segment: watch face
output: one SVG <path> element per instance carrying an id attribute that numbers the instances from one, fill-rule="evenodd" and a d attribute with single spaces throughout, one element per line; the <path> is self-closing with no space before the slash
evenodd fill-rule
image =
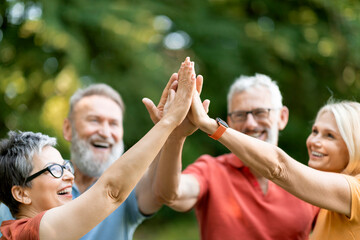
<path id="1" fill-rule="evenodd" d="M 216 119 L 217 123 L 222 125 L 226 127 L 227 129 L 229 127 L 227 123 L 223 120 L 221 118 L 217 117 Z"/>

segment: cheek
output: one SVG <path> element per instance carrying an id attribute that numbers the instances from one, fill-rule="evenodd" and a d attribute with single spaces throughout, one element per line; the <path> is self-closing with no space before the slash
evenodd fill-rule
<path id="1" fill-rule="evenodd" d="M 311 139 L 310 135 L 306 140 L 306 146 L 309 150 L 310 149 Z"/>
<path id="2" fill-rule="evenodd" d="M 112 130 L 112 135 L 115 140 L 116 138 L 116 141 L 120 141 L 123 137 L 123 135 L 124 133 L 122 128 L 115 128 L 113 129 Z"/>
<path id="3" fill-rule="evenodd" d="M 31 197 L 34 201 L 39 202 L 42 204 L 46 205 L 49 203 L 49 199 L 52 199 L 51 195 L 55 193 L 56 193 L 56 187 L 52 186 L 54 185 L 50 183 L 52 181 L 48 181 L 44 180 L 42 183 L 38 184 L 33 184 L 32 191 L 32 195 Z"/>
<path id="4" fill-rule="evenodd" d="M 76 131 L 78 135 L 78 136 L 82 137 L 86 137 L 90 136 L 96 132 L 97 131 L 97 127 L 94 125 L 88 124 L 90 123 L 84 123 L 86 124 L 81 124 L 77 125 Z"/>
<path id="5" fill-rule="evenodd" d="M 342 164 L 344 165 L 344 168 L 348 165 L 349 161 L 349 153 L 345 145 L 341 150 L 339 154 L 339 158 L 343 159 L 342 160 Z"/>
<path id="6" fill-rule="evenodd" d="M 229 123 L 229 127 L 240 132 L 242 132 L 243 128 L 243 125 L 245 124 L 237 123 L 233 123 L 231 120 Z"/>

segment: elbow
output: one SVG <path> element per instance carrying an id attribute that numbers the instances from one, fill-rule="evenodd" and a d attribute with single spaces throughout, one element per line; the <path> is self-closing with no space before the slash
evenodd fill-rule
<path id="1" fill-rule="evenodd" d="M 277 158 L 276 156 L 277 161 L 272 162 L 271 166 L 268 169 L 268 170 L 265 177 L 274 182 L 281 182 L 286 181 L 287 178 L 288 180 L 288 175 L 287 160 L 285 155 L 283 151 L 279 149 L 278 149 L 276 153 Z"/>
<path id="2" fill-rule="evenodd" d="M 155 198 L 159 203 L 164 204 L 168 206 L 170 206 L 177 200 L 178 196 L 177 191 L 171 191 L 158 189 L 154 189 L 153 193 L 154 191 Z"/>
<path id="3" fill-rule="evenodd" d="M 111 181 L 111 180 L 106 182 L 104 190 L 105 190 L 104 195 L 105 193 L 107 200 L 108 198 L 109 202 L 115 205 L 120 205 L 126 200 L 132 189 L 130 186 L 125 186 L 124 184 L 120 184 L 116 181 Z"/>
<path id="4" fill-rule="evenodd" d="M 119 205 L 123 203 L 126 199 L 130 192 L 129 192 L 126 194 L 124 190 L 120 187 L 116 186 L 117 187 L 111 186 L 109 185 L 107 189 L 107 195 L 110 200 L 115 204 Z"/>

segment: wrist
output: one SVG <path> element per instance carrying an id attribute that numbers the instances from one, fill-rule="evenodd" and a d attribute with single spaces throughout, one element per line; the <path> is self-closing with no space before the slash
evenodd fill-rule
<path id="1" fill-rule="evenodd" d="M 177 131 L 176 127 L 173 132 L 170 135 L 168 139 L 170 139 L 172 141 L 185 141 L 185 140 L 187 137 L 183 132 L 179 131 Z"/>
<path id="2" fill-rule="evenodd" d="M 179 135 L 175 135 L 171 134 L 167 140 L 167 143 L 172 145 L 183 144 L 185 142 L 186 138 L 185 136 Z"/>
<path id="3" fill-rule="evenodd" d="M 209 118 L 208 117 L 207 121 L 203 122 L 199 128 L 205 133 L 209 135 L 210 133 L 210 135 L 215 132 L 218 127 L 218 125 L 215 119 Z"/>
<path id="4" fill-rule="evenodd" d="M 229 126 L 228 125 L 225 121 L 220 118 L 216 118 L 217 127 L 215 131 L 211 134 L 209 134 L 207 135 L 215 140 L 218 140 L 223 134 Z"/>
<path id="5" fill-rule="evenodd" d="M 175 120 L 169 117 L 164 117 L 155 125 L 159 125 L 164 129 L 170 130 L 171 132 L 175 129 L 177 125 L 176 126 L 176 121 L 173 121 Z"/>

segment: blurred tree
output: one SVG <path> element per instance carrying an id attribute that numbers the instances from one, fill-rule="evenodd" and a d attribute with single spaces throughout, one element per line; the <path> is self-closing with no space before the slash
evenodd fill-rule
<path id="1" fill-rule="evenodd" d="M 284 103 L 290 110 L 289 124 L 280 137 L 280 146 L 292 156 L 306 164 L 307 159 L 305 141 L 316 113 L 329 97 L 359 100 L 360 78 L 360 2 L 353 0 L 332 1 L 318 0 L 295 0 L 278 2 L 274 0 L 165 0 L 145 1 L 43 0 L 24 1 L 16 0 L 2 0 L 0 6 L 0 136 L 4 137 L 9 129 L 41 131 L 59 138 L 59 147 L 64 157 L 69 157 L 68 145 L 63 139 L 61 131 L 62 122 L 67 113 L 69 96 L 79 87 L 95 82 L 105 82 L 117 89 L 122 95 L 127 106 L 124 125 L 125 129 L 125 142 L 128 148 L 142 137 L 152 124 L 140 99 L 146 96 L 157 102 L 161 92 L 172 72 L 176 71 L 186 56 L 195 61 L 197 73 L 203 75 L 205 80 L 202 97 L 211 99 L 210 116 L 226 117 L 226 93 L 235 78 L 241 75 L 252 75 L 257 72 L 267 74 L 278 82 L 284 98 Z M 205 153 L 216 155 L 227 151 L 224 147 L 208 138 L 205 134 L 198 132 L 187 140 L 184 151 L 184 167 L 195 160 L 200 155 Z M 172 211 L 163 210 L 152 220 L 162 223 L 173 215 Z"/>

